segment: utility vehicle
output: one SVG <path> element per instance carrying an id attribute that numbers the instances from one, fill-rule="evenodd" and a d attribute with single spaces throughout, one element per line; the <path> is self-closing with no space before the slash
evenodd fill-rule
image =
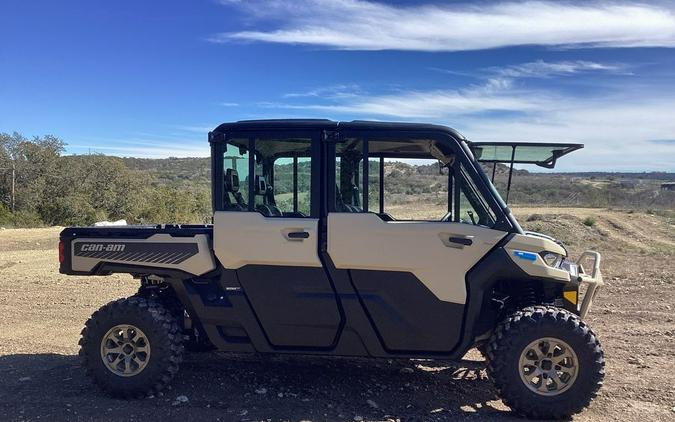
<path id="1" fill-rule="evenodd" d="M 489 373 L 506 404 L 527 417 L 560 418 L 582 410 L 596 394 L 604 377 L 603 351 L 595 334 L 582 319 L 602 282 L 598 252 L 584 252 L 585 267 L 569 257 L 564 245 L 548 236 L 524 231 L 481 168 L 500 163 L 529 163 L 551 168 L 559 157 L 583 146 L 578 144 L 472 143 L 449 127 L 427 124 L 315 120 L 256 120 L 222 124 L 208 134 L 212 153 L 212 186 L 213 224 L 66 228 L 60 235 L 60 272 L 88 276 L 127 272 L 141 281 L 138 294 L 103 305 L 87 322 L 80 339 L 82 364 L 97 385 L 116 396 L 133 397 L 156 393 L 175 376 L 185 348 L 235 352 L 458 360 L 473 346 L 485 354 Z M 405 206 L 395 205 L 403 186 L 415 186 L 416 180 L 400 165 L 400 161 L 417 164 L 434 163 L 424 168 L 444 182 L 418 189 L 419 203 Z"/>

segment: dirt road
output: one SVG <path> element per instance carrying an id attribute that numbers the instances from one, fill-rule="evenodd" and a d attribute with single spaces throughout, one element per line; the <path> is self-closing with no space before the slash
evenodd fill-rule
<path id="1" fill-rule="evenodd" d="M 0 421 L 45 420 L 53 421 L 80 420 L 126 421 L 131 420 L 235 420 L 345 421 L 362 420 L 517 420 L 496 396 L 496 392 L 481 367 L 449 367 L 428 362 L 355 360 L 314 358 L 275 358 L 205 354 L 189 356 L 172 386 L 160 396 L 131 401 L 113 400 L 100 393 L 85 379 L 76 357 L 79 332 L 86 318 L 105 302 L 135 293 L 136 283 L 129 277 L 84 278 L 60 276 L 57 270 L 57 228 L 22 230 L 0 230 Z M 675 359 L 675 228 L 667 218 L 615 210 L 517 209 L 520 221 L 528 228 L 557 236 L 568 244 L 574 256 L 586 247 L 603 251 L 606 286 L 587 320 L 598 334 L 607 354 L 606 382 L 597 401 L 574 420 L 675 421 L 675 383 L 672 370 Z M 590 227 L 581 222 L 589 215 L 595 220 Z M 480 361 L 479 355 L 473 350 L 468 357 Z M 189 401 L 176 403 L 177 396 L 186 396 Z"/>

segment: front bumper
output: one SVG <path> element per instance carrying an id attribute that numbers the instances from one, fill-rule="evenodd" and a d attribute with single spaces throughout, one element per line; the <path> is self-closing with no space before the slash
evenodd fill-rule
<path id="1" fill-rule="evenodd" d="M 577 280 L 581 285 L 585 285 L 586 289 L 582 299 L 579 311 L 580 318 L 584 319 L 588 312 L 599 290 L 604 284 L 600 268 L 601 256 L 598 252 L 589 250 L 584 252 L 583 252 L 576 262 L 579 274 Z M 593 261 L 588 267 L 592 269 L 588 273 L 583 265 L 586 261 Z"/>

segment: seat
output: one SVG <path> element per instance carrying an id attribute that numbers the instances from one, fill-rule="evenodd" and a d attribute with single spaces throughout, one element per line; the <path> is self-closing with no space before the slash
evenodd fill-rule
<path id="1" fill-rule="evenodd" d="M 363 210 L 360 206 L 360 191 L 357 185 L 353 184 L 351 185 L 352 205 L 349 206 L 352 208 L 352 212 L 356 212 L 358 213 L 363 212 Z"/>
<path id="2" fill-rule="evenodd" d="M 237 170 L 233 169 L 227 169 L 224 178 L 224 197 L 225 209 L 231 211 L 244 211 L 248 208 L 239 190 L 239 179 Z M 229 198 L 231 194 L 232 198 Z"/>
<path id="3" fill-rule="evenodd" d="M 256 209 L 267 217 L 276 217 L 283 216 L 282 211 L 278 208 L 274 202 L 273 190 L 271 185 L 267 184 L 265 177 L 257 175 L 259 176 L 255 176 L 255 195 L 263 197 L 263 203 L 257 205 Z"/>
<path id="4" fill-rule="evenodd" d="M 283 212 L 276 206 L 276 202 L 274 197 L 274 193 L 273 186 L 269 184 L 267 184 L 266 197 L 267 205 L 270 209 L 272 213 L 273 216 L 283 216 Z"/>
<path id="5" fill-rule="evenodd" d="M 336 211 L 340 212 L 359 213 L 364 211 L 361 208 L 355 205 L 345 203 L 342 198 L 341 192 L 338 186 L 336 184 Z M 358 201 L 358 187 L 352 184 L 353 197 L 352 201 Z"/>
<path id="6" fill-rule="evenodd" d="M 352 212 L 348 205 L 344 203 L 341 192 L 338 185 L 336 183 L 335 190 L 335 203 L 336 211 L 339 212 Z"/>

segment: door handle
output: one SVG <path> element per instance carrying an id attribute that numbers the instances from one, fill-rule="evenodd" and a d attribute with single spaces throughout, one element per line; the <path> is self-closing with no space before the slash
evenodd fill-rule
<path id="1" fill-rule="evenodd" d="M 473 240 L 471 238 L 459 237 L 449 237 L 448 240 L 451 243 L 453 243 L 465 246 L 470 246 L 473 244 Z"/>
<path id="2" fill-rule="evenodd" d="M 286 235 L 287 239 L 292 240 L 301 240 L 309 238 L 310 235 L 309 232 L 303 231 L 297 231 L 293 232 L 288 232 Z"/>

